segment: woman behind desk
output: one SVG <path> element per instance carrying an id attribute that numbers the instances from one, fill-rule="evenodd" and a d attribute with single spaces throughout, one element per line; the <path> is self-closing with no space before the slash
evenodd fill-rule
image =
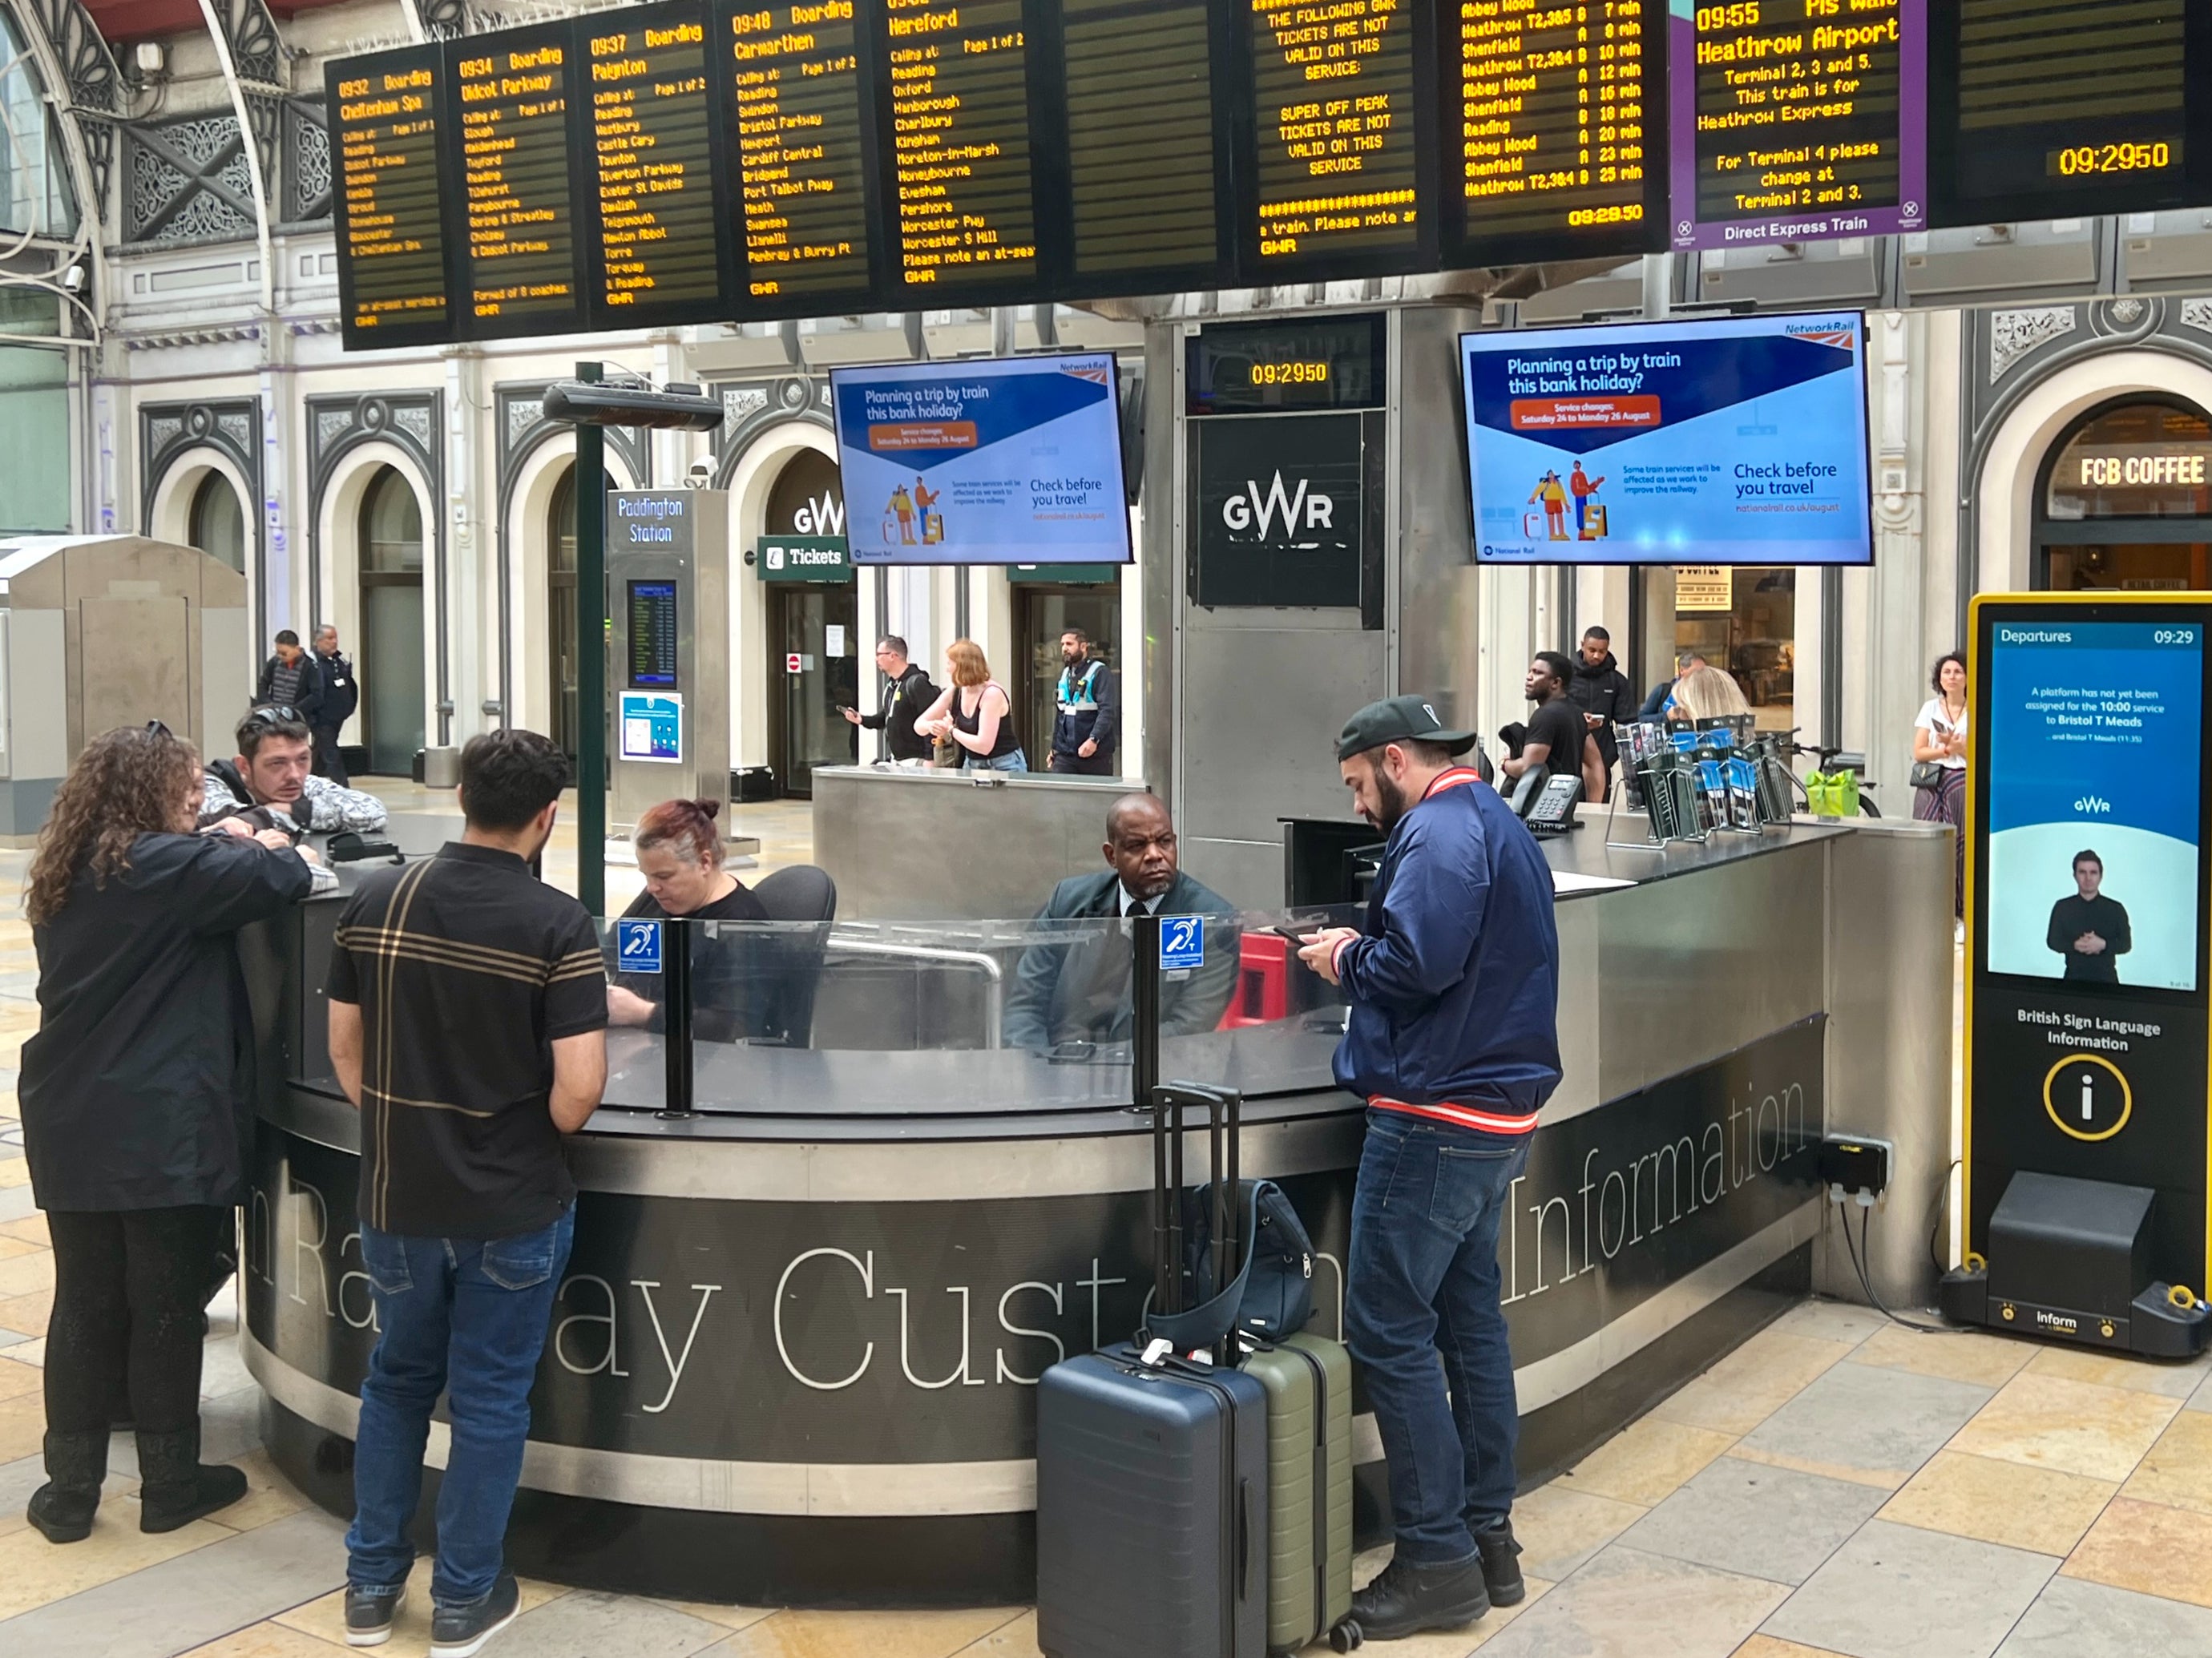
<path id="1" fill-rule="evenodd" d="M 26 900 L 39 962 L 41 1026 L 22 1053 L 21 1101 L 35 1200 L 47 1212 L 57 1272 L 44 1372 L 46 1483 L 30 1499 L 27 1518 L 52 1543 L 80 1541 L 89 1534 L 106 1468 L 112 1406 L 127 1391 L 143 1480 L 140 1530 L 172 1532 L 245 1496 L 248 1480 L 234 1468 L 199 1464 L 203 1306 L 217 1247 L 245 1181 L 239 1121 L 241 1060 L 252 1042 L 234 939 L 241 926 L 277 914 L 311 890 L 310 867 L 281 830 L 193 833 L 204 790 L 195 748 L 157 724 L 107 732 L 88 745 L 58 791 L 31 867 Z"/>
<path id="2" fill-rule="evenodd" d="M 766 922 L 769 918 L 758 899 L 722 865 L 722 841 L 715 823 L 717 802 L 676 799 L 660 803 L 642 814 L 632 840 L 646 890 L 623 912 L 626 919 Z M 744 955 L 727 938 L 695 949 L 693 984 L 694 1030 L 701 1040 L 730 1042 L 745 1035 Z M 614 1025 L 662 1029 L 665 980 L 661 975 L 617 974 L 608 987 L 609 1019 Z"/>
<path id="3" fill-rule="evenodd" d="M 991 678 L 986 656 L 972 640 L 956 640 L 945 652 L 951 684 L 916 723 L 916 729 L 957 745 L 963 768 L 1021 773 L 1029 771 L 1024 752 L 1011 719 L 1011 700 L 1005 689 Z"/>

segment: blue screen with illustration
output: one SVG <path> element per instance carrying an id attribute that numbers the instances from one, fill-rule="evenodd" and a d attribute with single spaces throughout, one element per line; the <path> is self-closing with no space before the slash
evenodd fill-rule
<path id="1" fill-rule="evenodd" d="M 858 564 L 1125 563 L 1133 556 L 1121 459 L 1115 361 L 1111 352 L 1095 352 L 832 370 L 834 415 L 852 561 Z"/>
<path id="2" fill-rule="evenodd" d="M 1479 562 L 1517 563 L 1863 564 L 1872 562 L 1863 318 L 1849 312 L 1820 315 L 1733 318 L 1673 323 L 1465 334 L 1460 337 L 1474 538 Z"/>
<path id="3" fill-rule="evenodd" d="M 1982 694 L 1984 762 L 1988 971 L 2094 984 L 2194 992 L 2199 954 L 2204 633 L 2202 621 L 2047 622 L 2027 620 L 1991 622 Z"/>

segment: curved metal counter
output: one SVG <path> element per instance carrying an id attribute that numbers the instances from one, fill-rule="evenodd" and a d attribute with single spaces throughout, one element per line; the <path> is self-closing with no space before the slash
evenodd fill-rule
<path id="1" fill-rule="evenodd" d="M 1064 1065 L 1023 1050 L 869 1053 L 702 1048 L 693 1120 L 655 1118 L 659 1039 L 624 1031 L 611 1037 L 611 1099 L 572 1143 L 579 1225 L 532 1403 L 535 1418 L 509 1545 L 517 1570 L 568 1582 L 690 1598 L 778 1604 L 1002 1604 L 1033 1594 L 1033 1384 L 1047 1364 L 1133 1328 L 1148 1283 L 1150 1139 L 1128 1108 L 1126 1064 Z M 1531 1481 L 1575 1459 L 1720 1355 L 1809 1287 L 1820 1212 L 1808 1166 L 1838 1084 L 1828 950 L 1838 907 L 1865 921 L 1869 894 L 1838 890 L 1847 832 L 1805 825 L 1789 834 L 1669 853 L 1624 887 L 1562 894 L 1564 1084 L 1546 1114 L 1500 1248 L 1523 1413 L 1523 1473 Z M 264 1078 L 245 1269 L 246 1362 L 268 1395 L 271 1455 L 319 1503 L 347 1511 L 357 1389 L 375 1335 L 356 1221 L 356 1115 L 331 1084 L 312 1080 L 334 901 L 317 900 L 262 934 L 249 950 Z M 1329 1082 L 1334 1022 L 1328 1014 L 1164 1042 L 1161 1070 L 1245 1087 L 1244 1172 L 1280 1181 L 1302 1212 L 1320 1254 L 1316 1327 L 1338 1330 L 1362 1111 Z M 1936 835 L 1895 839 L 1880 908 L 1905 926 L 1928 885 L 1944 895 L 1921 913 L 1948 920 L 1948 846 Z M 1366 1415 L 1356 1425 L 1363 1533 L 1382 1530 L 1379 1442 Z M 1621 856 L 1570 842 L 1553 853 L 1560 867 Z M 436 1426 L 426 1461 L 441 1467 L 447 1439 Z M 1854 1050 L 1889 1065 L 1871 1031 Z"/>

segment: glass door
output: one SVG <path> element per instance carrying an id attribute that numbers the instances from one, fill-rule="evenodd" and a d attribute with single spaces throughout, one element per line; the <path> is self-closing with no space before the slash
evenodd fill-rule
<path id="1" fill-rule="evenodd" d="M 812 771 L 817 766 L 853 764 L 858 757 L 857 730 L 842 719 L 838 708 L 859 704 L 860 658 L 857 588 L 847 584 L 786 583 L 769 587 L 771 763 L 786 797 L 811 799 Z"/>
<path id="2" fill-rule="evenodd" d="M 1032 769 L 1047 770 L 1057 708 L 1057 683 L 1062 669 L 1061 637 L 1067 628 L 1080 628 L 1092 640 L 1092 653 L 1117 671 L 1122 668 L 1120 634 L 1121 591 L 1118 577 L 1111 582 L 1090 585 L 1023 584 L 1017 588 L 1019 649 L 1012 691 L 1018 726 Z"/>
<path id="3" fill-rule="evenodd" d="M 395 470 L 386 467 L 371 483 L 362 509 L 360 568 L 362 634 L 359 672 L 369 773 L 404 778 L 411 774 L 414 754 L 424 747 L 426 700 L 422 525 L 419 505 L 410 484 Z"/>

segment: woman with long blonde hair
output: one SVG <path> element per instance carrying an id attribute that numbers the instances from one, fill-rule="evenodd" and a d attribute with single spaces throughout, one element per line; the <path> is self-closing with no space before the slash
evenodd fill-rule
<path id="1" fill-rule="evenodd" d="M 991 678 L 984 652 L 972 640 L 957 639 L 946 650 L 949 686 L 916 723 L 916 729 L 957 745 L 963 768 L 1012 772 L 1028 772 L 1025 753 L 1012 725 L 1011 699 L 1006 689 Z"/>
<path id="2" fill-rule="evenodd" d="M 27 1519 L 52 1543 L 78 1541 L 89 1533 L 106 1472 L 112 1406 L 127 1397 L 138 1443 L 143 1532 L 171 1532 L 244 1496 L 248 1482 L 238 1469 L 198 1463 L 203 1307 L 222 1233 L 243 1192 L 240 1058 L 252 1044 L 234 936 L 245 925 L 277 914 L 311 890 L 311 870 L 280 829 L 195 831 L 204 778 L 196 749 L 157 723 L 106 732 L 88 744 L 59 787 L 30 868 L 26 902 L 37 953 L 41 1025 L 22 1050 L 20 1099 L 33 1197 L 47 1215 L 57 1271 L 44 1366 L 46 1484 L 29 1500 Z"/>
<path id="3" fill-rule="evenodd" d="M 1673 695 L 1676 715 L 1690 721 L 1751 714 L 1750 707 L 1733 675 L 1708 664 L 1699 664 L 1686 670 L 1679 678 Z"/>

